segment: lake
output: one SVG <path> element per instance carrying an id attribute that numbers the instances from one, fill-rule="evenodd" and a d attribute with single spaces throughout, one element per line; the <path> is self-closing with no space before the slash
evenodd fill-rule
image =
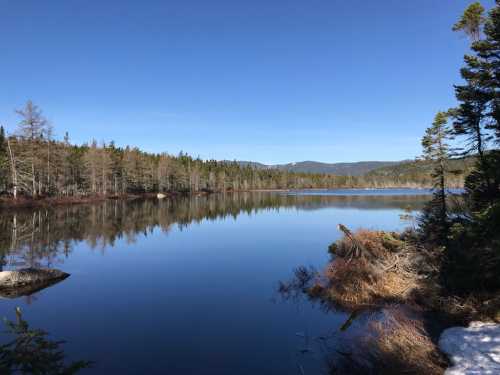
<path id="1" fill-rule="evenodd" d="M 306 301 L 284 301 L 277 293 L 278 281 L 290 279 L 295 268 L 302 265 L 324 267 L 329 258 L 327 246 L 340 237 L 335 225 L 341 223 L 352 229 L 361 228 L 399 230 L 410 224 L 399 217 L 407 211 L 418 211 L 429 198 L 423 190 L 344 190 L 340 191 L 310 191 L 239 193 L 157 200 L 108 201 L 94 204 L 2 211 L 0 218 L 0 248 L 3 270 L 32 266 L 53 267 L 72 274 L 69 278 L 31 295 L 1 299 L 0 315 L 14 321 L 16 306 L 20 307 L 30 326 L 47 331 L 54 339 L 65 340 L 64 351 L 70 360 L 90 360 L 95 364 L 81 374 L 293 374 L 326 372 L 327 348 L 316 345 L 317 337 L 338 329 L 348 319 L 346 314 L 329 312 Z"/>

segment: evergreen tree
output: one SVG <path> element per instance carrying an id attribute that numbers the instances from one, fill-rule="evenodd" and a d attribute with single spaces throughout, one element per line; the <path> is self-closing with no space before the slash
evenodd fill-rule
<path id="1" fill-rule="evenodd" d="M 464 12 L 462 16 L 458 22 L 453 26 L 453 31 L 463 31 L 473 40 L 477 40 L 480 38 L 481 30 L 481 26 L 484 21 L 484 8 L 479 2 L 475 2 L 468 7 Z"/>
<path id="2" fill-rule="evenodd" d="M 472 37 L 473 41 L 471 48 L 474 54 L 465 56 L 465 65 L 460 72 L 466 84 L 455 86 L 455 92 L 460 105 L 453 112 L 455 118 L 454 125 L 455 134 L 464 137 L 466 141 L 465 154 L 478 154 L 478 163 L 474 172 L 468 177 L 466 185 L 474 209 L 478 210 L 485 207 L 494 199 L 500 196 L 500 172 L 497 167 L 496 152 L 488 152 L 488 144 L 494 139 L 496 144 L 500 142 L 500 10 L 499 0 L 486 18 L 482 17 L 483 9 L 478 3 L 472 4 L 464 13 L 460 21 L 455 25 L 454 30 L 463 30 Z M 484 38 L 480 39 L 480 26 L 484 24 Z"/>
<path id="3" fill-rule="evenodd" d="M 49 334 L 43 330 L 30 328 L 29 324 L 23 319 L 20 308 L 16 308 L 16 322 L 5 320 L 5 324 L 7 329 L 5 333 L 9 334 L 12 338 L 8 343 L 0 345 L 0 372 L 3 374 L 13 374 L 66 375 L 75 374 L 86 368 L 90 367 L 93 363 L 86 361 L 75 361 L 67 364 L 66 356 L 62 348 L 63 341 L 56 341 L 49 338 Z"/>
<path id="4" fill-rule="evenodd" d="M 447 186 L 446 181 L 449 171 L 447 163 L 450 158 L 448 140 L 450 137 L 450 131 L 447 126 L 448 118 L 448 114 L 444 112 L 438 112 L 431 127 L 427 128 L 426 132 L 422 140 L 423 152 L 424 159 L 430 161 L 434 167 L 432 175 L 434 188 L 433 198 L 426 206 L 420 218 L 420 227 L 425 237 L 425 240 L 441 245 L 446 244 L 450 224 L 448 216 L 446 197 L 446 190 Z"/>
<path id="5" fill-rule="evenodd" d="M 465 56 L 465 66 L 460 72 L 466 83 L 455 87 L 456 96 L 460 103 L 459 107 L 454 110 L 454 133 L 466 139 L 466 152 L 476 154 L 478 159 L 474 169 L 467 177 L 465 183 L 466 192 L 464 196 L 465 208 L 461 215 L 455 216 L 451 231 L 450 242 L 445 254 L 444 273 L 447 287 L 466 293 L 473 291 L 495 291 L 500 289 L 500 230 L 500 156 L 500 150 L 490 148 L 500 143 L 499 107 L 500 79 L 500 1 L 497 0 L 495 6 L 483 20 L 483 39 L 480 31 L 471 31 L 465 27 L 454 27 L 474 36 L 471 48 L 474 54 Z M 476 8 L 475 16 L 476 22 L 480 13 Z M 472 17 L 464 14 L 463 19 Z"/>

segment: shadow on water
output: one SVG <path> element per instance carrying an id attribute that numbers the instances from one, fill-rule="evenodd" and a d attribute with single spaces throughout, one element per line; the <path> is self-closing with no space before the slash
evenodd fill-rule
<path id="1" fill-rule="evenodd" d="M 16 321 L 11 321 L 4 319 L 6 329 L 4 333 L 9 340 L 6 344 L 0 345 L 0 374 L 17 374 L 66 375 L 75 374 L 86 368 L 90 367 L 92 362 L 79 360 L 80 361 L 69 362 L 61 346 L 66 342 L 62 341 L 56 341 L 50 338 L 48 333 L 43 330 L 31 328 L 26 320 L 23 319 L 20 308 L 16 308 Z"/>

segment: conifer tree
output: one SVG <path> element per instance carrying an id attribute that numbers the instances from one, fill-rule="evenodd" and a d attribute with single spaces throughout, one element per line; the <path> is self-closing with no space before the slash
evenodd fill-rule
<path id="1" fill-rule="evenodd" d="M 431 127 L 427 128 L 425 135 L 422 139 L 423 153 L 424 159 L 432 163 L 433 167 L 433 171 L 432 175 L 433 181 L 434 191 L 432 200 L 426 206 L 420 219 L 421 229 L 427 241 L 442 245 L 446 243 L 450 224 L 449 222 L 446 197 L 446 193 L 447 185 L 446 181 L 448 173 L 449 148 L 448 141 L 450 137 L 450 131 L 447 126 L 448 120 L 448 114 L 444 112 L 438 112 Z"/>
<path id="2" fill-rule="evenodd" d="M 451 229 L 450 242 L 446 250 L 443 272 L 448 287 L 462 293 L 468 293 L 472 291 L 494 291 L 500 289 L 500 230 L 500 155 L 500 150 L 494 148 L 500 143 L 499 119 L 500 67 L 500 1 L 497 0 L 495 6 L 481 22 L 484 26 L 482 32 L 465 27 L 455 27 L 454 30 L 463 30 L 473 36 L 471 48 L 474 54 L 464 56 L 465 66 L 460 71 L 465 83 L 454 88 L 460 106 L 452 111 L 454 118 L 454 134 L 466 140 L 466 153 L 475 154 L 478 159 L 474 169 L 466 178 L 465 184 L 466 192 L 464 196 L 465 208 L 461 215 L 456 215 Z M 475 12 L 464 13 L 462 19 L 473 18 L 477 21 L 480 13 L 477 6 Z M 469 13 L 475 13 L 474 18 Z M 461 25 L 467 24 L 459 21 Z"/>
<path id="3" fill-rule="evenodd" d="M 474 54 L 465 56 L 465 65 L 461 70 L 461 75 L 466 83 L 455 86 L 455 93 L 460 105 L 453 111 L 454 117 L 454 133 L 466 139 L 464 154 L 476 154 L 478 158 L 477 170 L 469 176 L 466 186 L 475 210 L 479 210 L 485 207 L 494 199 L 500 196 L 500 173 L 498 169 L 496 153 L 488 150 L 491 140 L 498 144 L 500 140 L 499 118 L 500 114 L 500 2 L 497 0 L 496 5 L 485 19 L 482 15 L 484 9 L 476 3 L 472 4 L 464 13 L 461 20 L 455 25 L 454 30 L 464 30 L 473 40 L 471 47 Z M 484 38 L 480 38 L 480 29 L 484 23 Z"/>
<path id="4" fill-rule="evenodd" d="M 458 22 L 453 26 L 452 31 L 462 31 L 474 41 L 480 39 L 481 30 L 481 26 L 484 21 L 484 8 L 479 2 L 475 2 L 468 7 L 464 12 L 462 16 Z"/>

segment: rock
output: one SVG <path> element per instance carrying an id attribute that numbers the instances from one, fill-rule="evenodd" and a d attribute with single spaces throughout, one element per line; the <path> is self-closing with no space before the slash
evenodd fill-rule
<path id="1" fill-rule="evenodd" d="M 500 374 L 500 324 L 479 322 L 473 322 L 467 327 L 455 327 L 447 329 L 441 334 L 439 341 L 439 346 L 441 350 L 449 356 L 453 366 L 447 369 L 445 374 L 450 375 L 489 374 Z"/>
<path id="2" fill-rule="evenodd" d="M 162 199 L 166 198 L 166 195 L 162 193 L 158 193 L 157 196 L 158 199 Z"/>
<path id="3" fill-rule="evenodd" d="M 9 289 L 23 287 L 31 285 L 63 280 L 70 275 L 57 269 L 43 269 L 27 268 L 24 269 L 0 272 L 0 291 L 4 289 Z"/>

